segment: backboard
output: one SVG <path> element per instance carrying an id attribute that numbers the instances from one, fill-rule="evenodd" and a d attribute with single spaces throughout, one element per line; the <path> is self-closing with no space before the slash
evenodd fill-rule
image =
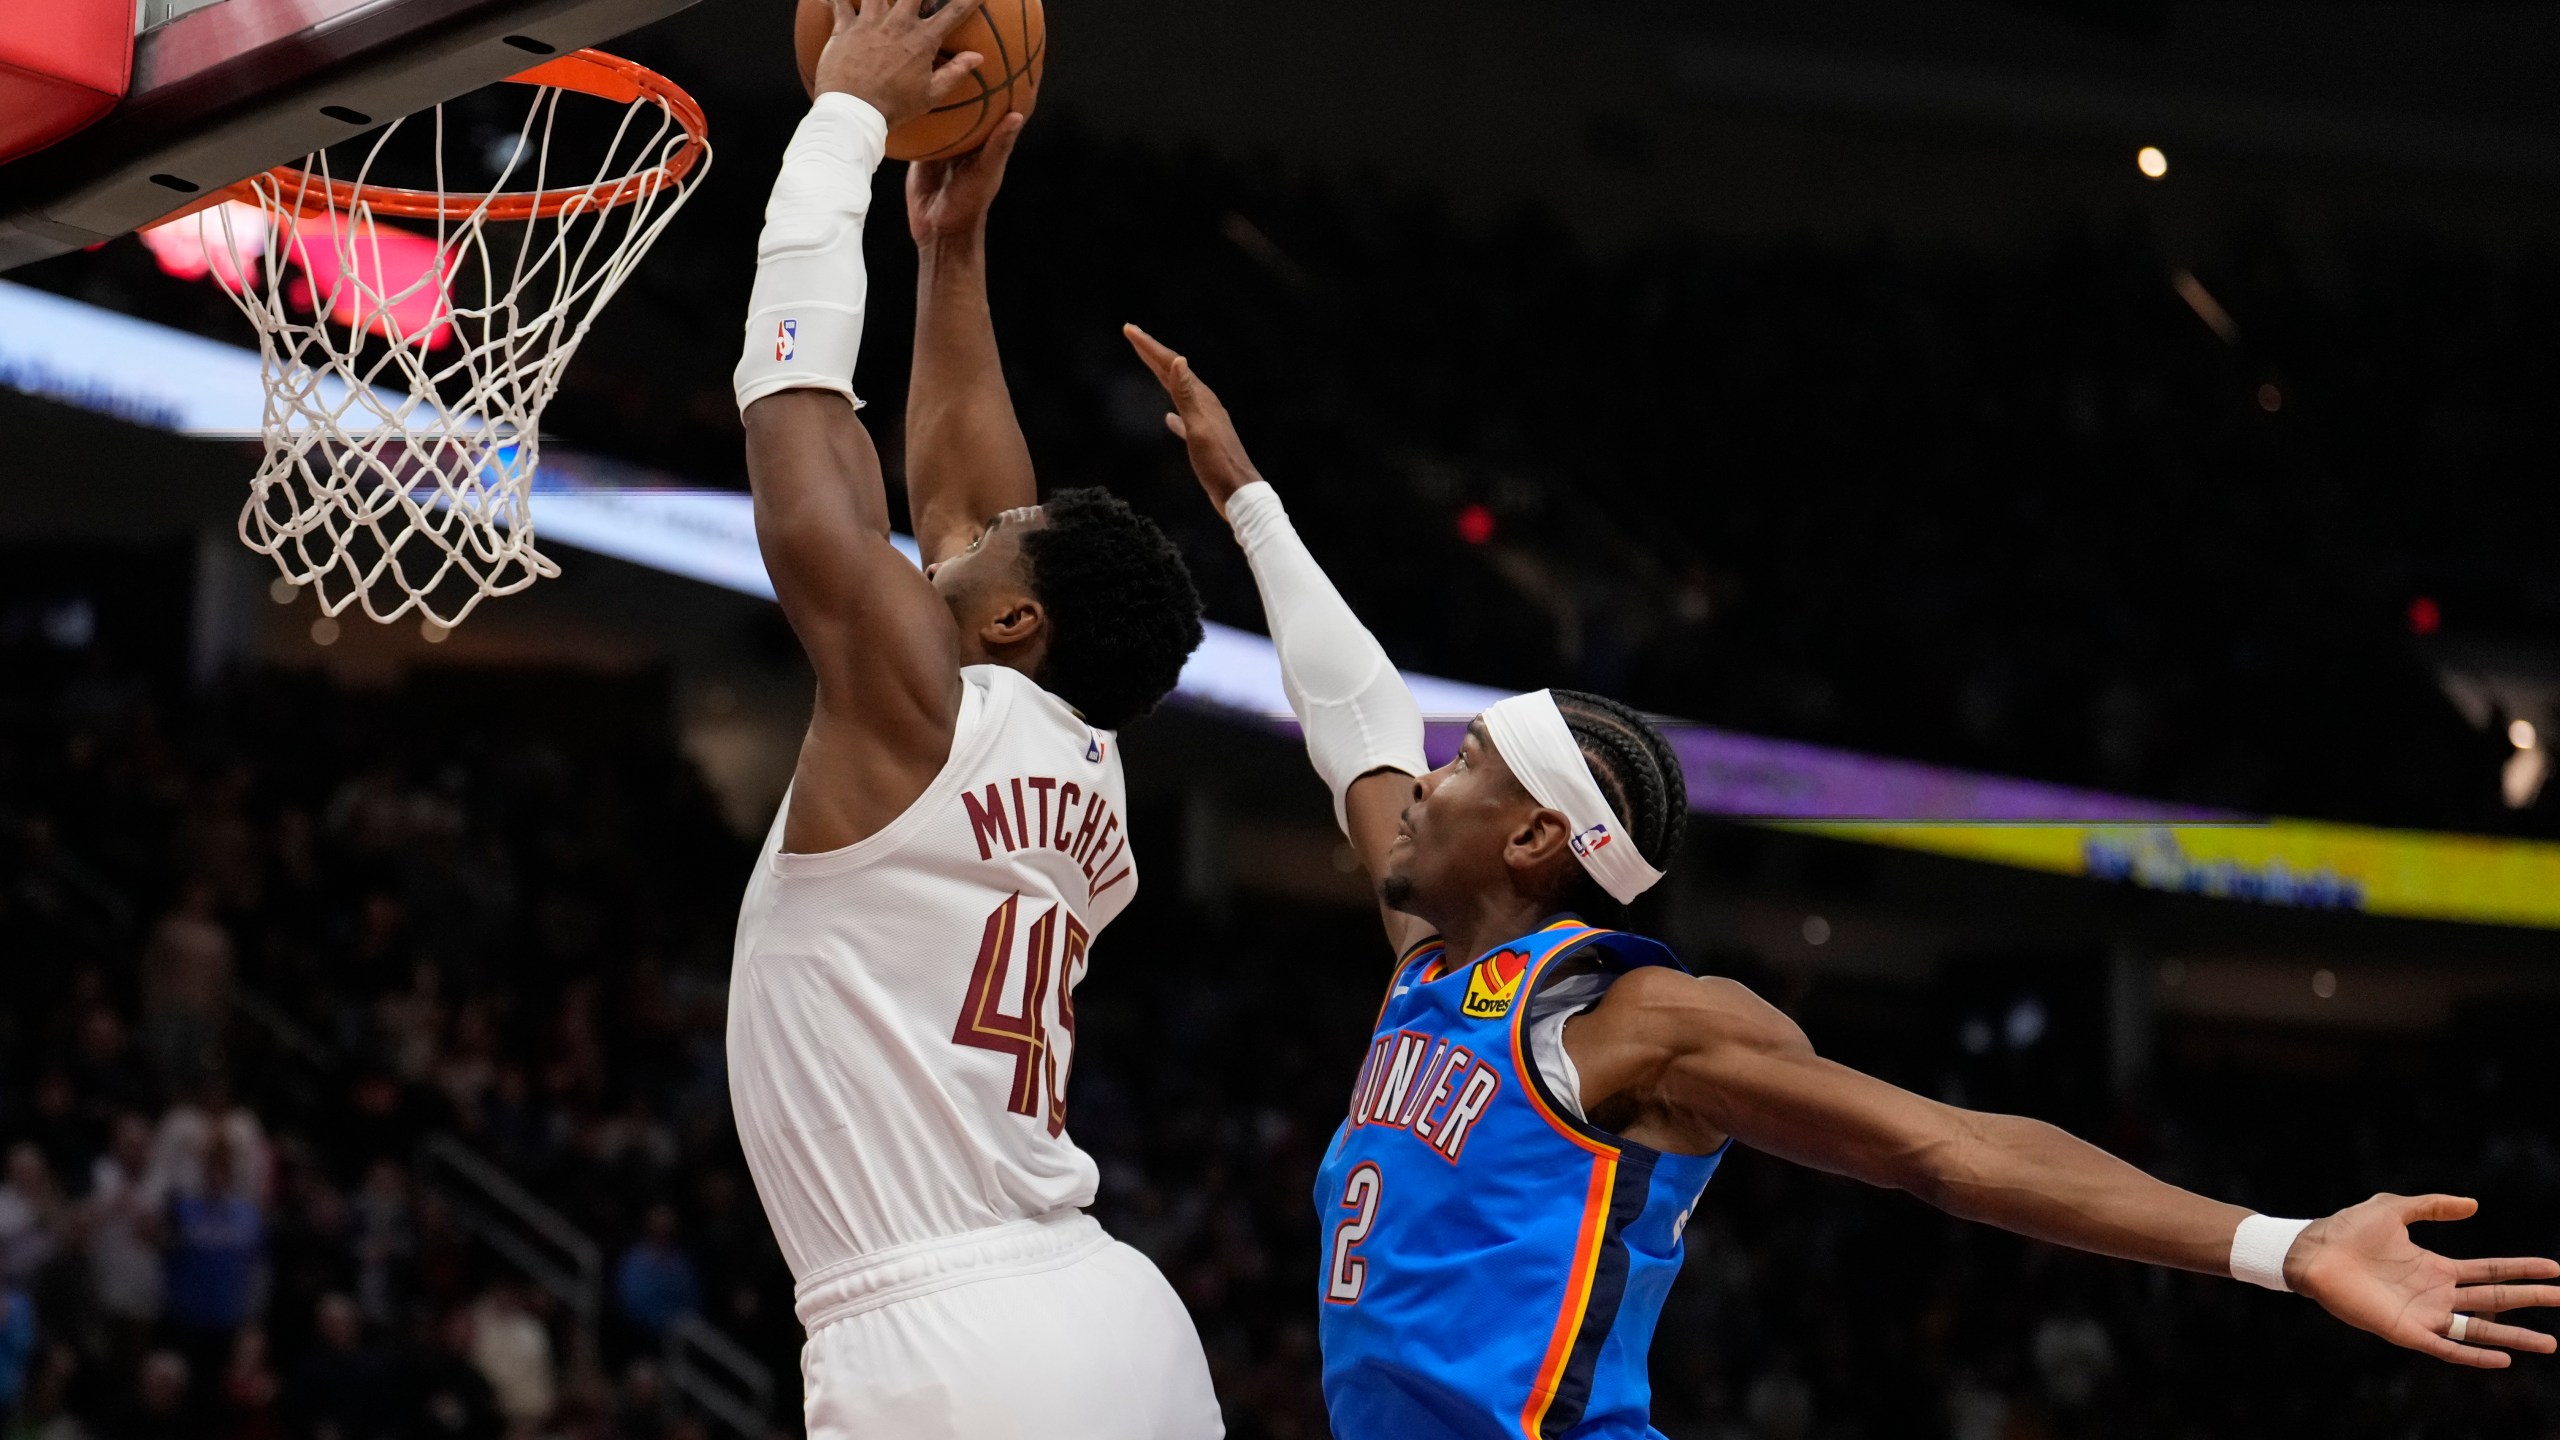
<path id="1" fill-rule="evenodd" d="M 93 245 L 144 226 L 244 178 L 682 10 L 695 0 L 143 0 L 132 57 L 130 86 L 123 100 L 101 119 L 59 142 L 0 166 L 0 270 Z"/>

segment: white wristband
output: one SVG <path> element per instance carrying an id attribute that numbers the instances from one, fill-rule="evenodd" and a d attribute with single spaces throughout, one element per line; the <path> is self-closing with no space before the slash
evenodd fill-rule
<path id="1" fill-rule="evenodd" d="M 758 399 L 788 389 L 810 388 L 836 391 L 858 406 L 851 380 L 862 331 L 868 288 L 861 241 L 875 172 L 883 159 L 887 122 L 871 104 L 850 94 L 831 92 L 818 96 L 789 143 L 766 210 L 741 360 L 733 379 L 741 412 Z"/>
<path id="2" fill-rule="evenodd" d="M 2232 1241 L 2230 1268 L 2231 1277 L 2273 1290 L 2288 1292 L 2292 1289 L 2284 1277 L 2284 1262 L 2300 1232 L 2313 1222 L 2306 1219 L 2281 1219 L 2254 1214 L 2240 1221 Z"/>

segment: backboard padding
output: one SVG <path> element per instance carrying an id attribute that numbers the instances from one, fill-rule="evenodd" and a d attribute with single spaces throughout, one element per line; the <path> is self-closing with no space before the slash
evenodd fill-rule
<path id="1" fill-rule="evenodd" d="M 688 7 L 695 0 L 216 0 L 143 33 L 136 44 L 132 90 L 114 112 L 69 140 L 0 168 L 0 270 L 94 244 L 143 226 L 225 185 L 529 69 L 549 56 L 595 45 Z"/>

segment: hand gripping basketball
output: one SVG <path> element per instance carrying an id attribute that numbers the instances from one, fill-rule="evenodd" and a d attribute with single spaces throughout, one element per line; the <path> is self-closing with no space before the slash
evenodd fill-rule
<path id="1" fill-rule="evenodd" d="M 838 91 L 869 103 L 894 129 L 959 94 L 961 86 L 987 57 L 969 49 L 942 60 L 942 41 L 977 11 L 980 0 L 948 0 L 931 15 L 925 14 L 922 0 L 892 0 L 865 8 L 852 0 L 832 0 L 836 25 L 819 57 L 812 88 L 820 95 Z"/>
<path id="2" fill-rule="evenodd" d="M 962 4 L 957 28 L 944 33 L 939 44 L 945 58 L 972 51 L 983 58 L 974 70 L 960 71 L 952 91 L 935 97 L 927 110 L 903 121 L 895 116 L 886 152 L 889 158 L 907 161 L 941 160 L 966 154 L 985 144 L 1008 114 L 1034 111 L 1045 59 L 1045 18 L 1041 0 L 984 0 L 983 4 Z M 820 90 L 818 66 L 837 29 L 838 0 L 797 0 L 795 47 L 801 79 L 813 97 Z M 922 0 L 917 11 L 933 21 L 945 18 L 934 0 Z"/>
<path id="3" fill-rule="evenodd" d="M 946 159 L 913 162 L 907 172 L 906 191 L 911 237 L 923 248 L 944 240 L 980 235 L 1025 121 L 1018 113 L 1003 117 L 984 145 L 973 151 Z"/>

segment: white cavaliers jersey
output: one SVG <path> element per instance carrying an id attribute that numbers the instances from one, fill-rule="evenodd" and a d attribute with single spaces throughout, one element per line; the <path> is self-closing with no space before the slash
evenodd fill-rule
<path id="1" fill-rule="evenodd" d="M 963 668 L 962 700 L 948 760 L 923 794 L 885 829 L 851 846 L 821 854 L 783 853 L 778 815 L 745 895 L 736 941 L 728 1025 L 730 1081 L 739 1136 L 770 1222 L 797 1280 L 803 1283 L 887 1249 L 1087 1206 L 1096 1192 L 1097 1167 L 1065 1134 L 1065 1094 L 1074 1048 L 1073 988 L 1083 975 L 1092 938 L 1130 902 L 1137 879 L 1126 830 L 1124 781 L 1114 734 L 1089 728 L 1065 703 L 1008 667 Z"/>

